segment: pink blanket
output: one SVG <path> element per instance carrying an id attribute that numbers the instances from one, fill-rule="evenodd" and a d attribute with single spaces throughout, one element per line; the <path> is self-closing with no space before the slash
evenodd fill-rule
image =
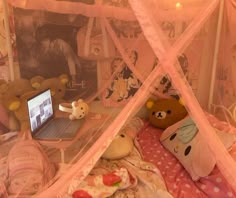
<path id="1" fill-rule="evenodd" d="M 68 192 L 61 197 L 65 198 L 69 197 L 78 198 L 85 198 L 95 197 L 97 198 L 112 197 L 116 198 L 121 197 L 131 197 L 140 198 L 148 196 L 153 197 L 172 198 L 172 196 L 167 192 L 165 184 L 163 179 L 159 171 L 156 166 L 150 163 L 143 161 L 140 156 L 138 151 L 135 148 L 130 155 L 119 160 L 109 160 L 101 159 L 82 183 L 78 182 L 76 178 L 71 182 Z"/>
<path id="2" fill-rule="evenodd" d="M 192 197 L 196 198 L 201 197 L 212 197 L 216 198 L 229 197 L 236 197 L 236 194 L 232 190 L 228 183 L 227 183 L 217 167 L 216 166 L 210 175 L 199 180 L 194 182 L 178 160 L 168 151 L 161 145 L 159 139 L 161 135 L 162 131 L 149 125 L 147 122 L 143 129 L 139 133 L 136 139 L 136 144 L 145 161 L 152 162 L 157 166 L 161 173 L 166 183 L 167 188 L 170 193 L 175 197 L 185 197 Z M 209 116 L 209 121 L 214 124 L 215 128 L 227 130 L 231 127 L 227 126 L 228 125 L 222 122 L 217 122 L 213 117 Z M 235 160 L 236 158 L 236 145 L 234 145 L 230 153 Z"/>

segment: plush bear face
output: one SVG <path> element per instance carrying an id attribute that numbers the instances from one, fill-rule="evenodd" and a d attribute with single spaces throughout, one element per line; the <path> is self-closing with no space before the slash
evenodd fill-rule
<path id="1" fill-rule="evenodd" d="M 72 120 L 77 119 L 81 119 L 85 117 L 88 113 L 89 109 L 88 105 L 84 102 L 82 101 L 84 100 L 80 99 L 77 101 L 72 102 L 72 114 L 70 115 L 70 119 Z"/>
<path id="2" fill-rule="evenodd" d="M 161 99 L 156 101 L 150 100 L 147 102 L 148 114 L 149 120 L 152 125 L 158 128 L 165 129 L 170 126 L 174 124 L 185 117 L 187 114 L 187 112 L 184 106 L 181 104 L 175 99 Z"/>
<path id="3" fill-rule="evenodd" d="M 14 111 L 19 108 L 21 101 L 20 102 L 20 97 L 24 94 L 28 92 L 33 91 L 33 89 L 29 81 L 30 80 L 24 79 L 18 79 L 8 83 L 7 88 L 7 89 L 2 97 L 2 100 L 3 104 L 8 110 L 13 111 Z"/>
<path id="4" fill-rule="evenodd" d="M 11 122 L 9 121 L 9 128 L 12 130 L 26 129 L 27 127 L 28 111 L 26 105 L 26 98 L 22 96 L 35 90 L 33 88 L 31 85 L 29 79 L 25 79 L 21 78 L 23 79 L 17 79 L 13 81 L 6 83 L 2 83 L 1 86 L 2 95 L 1 96 L 1 102 L 5 109 L 12 112 L 12 113 L 9 114 L 9 120 L 12 120 Z"/>

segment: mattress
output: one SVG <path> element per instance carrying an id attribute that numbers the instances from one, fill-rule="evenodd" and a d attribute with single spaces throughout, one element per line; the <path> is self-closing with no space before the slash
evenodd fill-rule
<path id="1" fill-rule="evenodd" d="M 193 181 L 188 173 L 179 161 L 167 150 L 162 145 L 159 140 L 163 130 L 158 129 L 153 127 L 147 121 L 142 130 L 138 134 L 135 141 L 136 145 L 144 160 L 155 164 L 160 171 L 165 181 L 168 190 L 173 197 L 178 198 L 192 197 L 196 198 L 209 197 L 219 198 L 226 197 L 236 197 L 236 195 L 231 188 L 224 178 L 217 166 L 213 170 L 210 175 L 201 178 L 197 181 Z M 226 130 L 232 129 L 227 123 L 221 122 L 212 116 L 207 115 L 209 120 L 217 129 Z M 236 145 L 234 144 L 230 151 L 231 156 L 236 160 Z"/>

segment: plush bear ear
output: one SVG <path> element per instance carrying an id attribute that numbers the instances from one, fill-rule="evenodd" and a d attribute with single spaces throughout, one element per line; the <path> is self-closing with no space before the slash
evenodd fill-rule
<path id="1" fill-rule="evenodd" d="M 76 108 L 78 104 L 78 102 L 77 101 L 73 101 L 71 104 L 72 108 Z"/>
<path id="2" fill-rule="evenodd" d="M 179 102 L 182 106 L 186 106 L 185 105 L 183 98 L 180 97 L 178 101 L 179 101 Z"/>
<path id="3" fill-rule="evenodd" d="M 152 108 L 154 104 L 154 100 L 150 99 L 146 102 L 146 105 L 147 109 L 151 109 Z"/>
<path id="4" fill-rule="evenodd" d="M 79 104 L 80 103 L 84 102 L 83 99 L 78 99 Z"/>
<path id="5" fill-rule="evenodd" d="M 61 83 L 65 85 L 67 82 L 68 84 L 69 78 L 67 74 L 61 74 L 59 77 L 59 78 L 61 82 Z"/>

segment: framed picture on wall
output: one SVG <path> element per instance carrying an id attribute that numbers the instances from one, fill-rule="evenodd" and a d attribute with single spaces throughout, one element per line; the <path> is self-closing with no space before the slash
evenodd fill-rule
<path id="1" fill-rule="evenodd" d="M 55 13 L 44 11 L 27 10 L 19 8 L 15 8 L 14 13 L 16 37 L 16 45 L 18 54 L 18 58 L 21 77 L 29 79 L 36 75 L 40 75 L 46 78 L 56 77 L 62 74 L 68 74 L 70 81 L 67 85 L 67 92 L 66 97 L 71 99 L 81 97 L 86 98 L 96 92 L 97 86 L 97 66 L 96 61 L 84 60 L 77 56 L 77 47 L 78 43 L 76 39 L 76 36 L 79 29 L 87 24 L 88 18 L 80 15 L 75 15 Z"/>

